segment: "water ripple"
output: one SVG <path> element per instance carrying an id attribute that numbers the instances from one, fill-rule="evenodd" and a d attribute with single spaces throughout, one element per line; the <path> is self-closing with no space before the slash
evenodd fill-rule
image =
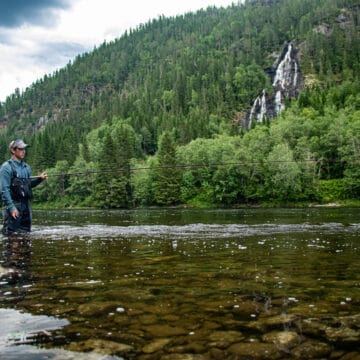
<path id="1" fill-rule="evenodd" d="M 317 224 L 304 223 L 300 224 L 259 224 L 255 225 L 241 224 L 205 224 L 200 223 L 180 226 L 157 225 L 127 226 L 89 225 L 81 226 L 62 225 L 47 227 L 34 227 L 32 236 L 38 238 L 55 239 L 69 239 L 73 238 L 88 239 L 98 239 L 126 237 L 127 238 L 155 238 L 161 239 L 166 238 L 185 239 L 220 238 L 242 238 L 252 236 L 277 234 L 296 233 L 306 232 L 307 233 L 315 233 L 334 234 L 340 232 L 357 233 L 360 229 L 360 224 L 323 223 Z"/>

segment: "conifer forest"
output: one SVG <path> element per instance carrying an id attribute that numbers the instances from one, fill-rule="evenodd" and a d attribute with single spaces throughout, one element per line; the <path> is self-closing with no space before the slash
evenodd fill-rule
<path id="1" fill-rule="evenodd" d="M 0 152 L 3 162 L 9 158 L 8 144 L 12 139 L 21 138 L 31 145 L 26 160 L 36 174 L 46 170 L 50 179 L 34 190 L 34 204 L 41 206 L 124 208 L 143 206 L 170 206 L 177 205 L 221 207 L 266 204 L 326 203 L 344 201 L 359 201 L 360 193 L 360 5 L 358 0 L 248 0 L 225 8 L 212 7 L 175 17 L 159 17 L 128 31 L 112 42 L 104 43 L 90 52 L 79 55 L 64 67 L 38 80 L 23 92 L 17 91 L 0 104 Z"/>

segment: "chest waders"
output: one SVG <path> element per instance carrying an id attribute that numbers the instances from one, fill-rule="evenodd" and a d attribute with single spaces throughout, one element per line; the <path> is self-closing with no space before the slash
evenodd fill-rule
<path id="1" fill-rule="evenodd" d="M 11 196 L 14 202 L 17 202 L 25 200 L 30 200 L 32 197 L 32 192 L 30 175 L 30 171 L 29 167 L 25 163 L 25 168 L 27 173 L 27 177 L 23 178 L 19 177 L 17 171 L 13 162 L 12 161 L 8 161 L 12 169 L 13 174 L 10 186 L 10 190 Z"/>

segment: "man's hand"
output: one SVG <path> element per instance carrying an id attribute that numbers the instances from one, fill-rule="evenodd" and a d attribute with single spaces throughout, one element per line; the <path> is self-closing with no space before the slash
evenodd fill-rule
<path id="1" fill-rule="evenodd" d="M 48 177 L 47 173 L 45 172 L 42 173 L 38 176 L 43 180 L 47 179 Z"/>
<path id="2" fill-rule="evenodd" d="M 16 219 L 19 217 L 19 211 L 16 209 L 10 212 L 10 213 L 13 218 Z"/>

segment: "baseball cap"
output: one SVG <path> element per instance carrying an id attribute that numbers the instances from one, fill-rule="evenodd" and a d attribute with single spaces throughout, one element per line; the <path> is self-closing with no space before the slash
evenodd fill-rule
<path id="1" fill-rule="evenodd" d="M 25 143 L 22 139 L 17 139 L 12 141 L 11 141 L 9 145 L 9 149 L 12 150 L 10 149 L 15 149 L 17 148 L 22 149 L 28 147 L 29 145 Z"/>

